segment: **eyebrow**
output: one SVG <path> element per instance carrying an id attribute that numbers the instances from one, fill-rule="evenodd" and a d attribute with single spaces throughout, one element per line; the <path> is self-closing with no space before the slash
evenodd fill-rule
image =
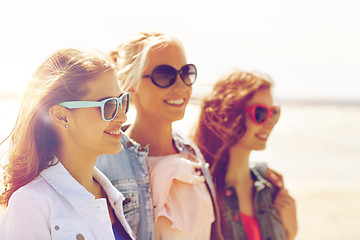
<path id="1" fill-rule="evenodd" d="M 99 102 L 109 98 L 113 98 L 115 97 L 113 96 L 107 96 L 109 97 L 105 97 L 97 100 L 95 100 Z M 123 92 L 117 97 L 114 98 L 120 98 L 119 97 L 124 94 L 124 92 Z"/>

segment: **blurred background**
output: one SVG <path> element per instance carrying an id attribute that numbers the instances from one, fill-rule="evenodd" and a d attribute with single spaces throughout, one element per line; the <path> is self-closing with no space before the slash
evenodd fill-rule
<path id="1" fill-rule="evenodd" d="M 283 174 L 286 186 L 297 201 L 299 232 L 296 239 L 358 239 L 360 235 L 360 173 L 360 124 L 360 78 L 358 73 L 360 65 L 360 17 L 358 13 L 360 2 L 353 0 L 313 0 L 293 1 L 279 0 L 267 1 L 263 0 L 251 1 L 228 0 L 218 1 L 194 1 L 190 0 L 176 1 L 155 0 L 151 1 L 92 0 L 62 1 L 38 0 L 29 1 L 0 0 L 0 111 L 0 141 L 6 138 L 14 125 L 22 96 L 32 73 L 49 55 L 59 48 L 74 47 L 96 49 L 107 53 L 132 34 L 144 30 L 152 30 L 170 33 L 180 39 L 184 44 L 188 61 L 195 64 L 198 69 L 198 79 L 193 88 L 193 99 L 187 109 L 184 119 L 175 123 L 175 128 L 189 134 L 197 118 L 199 108 L 198 99 L 205 95 L 221 75 L 235 67 L 243 69 L 255 69 L 268 73 L 275 81 L 274 95 L 275 102 L 282 105 L 281 117 L 268 142 L 266 150 L 254 153 L 251 157 L 252 161 L 265 161 L 274 169 Z M 6 163 L 7 141 L 0 146 L 0 163 Z M 135 112 L 130 110 L 129 122 L 134 118 Z"/>

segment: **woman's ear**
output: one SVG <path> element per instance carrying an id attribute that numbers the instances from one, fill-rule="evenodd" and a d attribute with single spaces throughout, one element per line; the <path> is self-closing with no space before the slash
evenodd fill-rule
<path id="1" fill-rule="evenodd" d="M 69 128 L 70 125 L 69 124 L 70 115 L 71 115 L 70 111 L 64 107 L 57 105 L 55 105 L 49 109 L 49 115 L 52 122 L 55 125 L 60 129 L 65 128 Z"/>
<path id="2" fill-rule="evenodd" d="M 136 101 L 138 99 L 138 95 L 134 88 L 130 88 L 128 91 L 130 94 L 130 99 L 134 101 Z"/>

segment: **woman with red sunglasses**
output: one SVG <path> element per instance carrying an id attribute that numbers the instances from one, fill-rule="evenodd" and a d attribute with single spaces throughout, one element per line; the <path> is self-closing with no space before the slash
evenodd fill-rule
<path id="1" fill-rule="evenodd" d="M 272 80 L 268 75 L 258 72 L 245 72 L 237 70 L 222 77 L 215 85 L 213 90 L 204 100 L 194 138 L 204 157 L 210 166 L 216 190 L 218 203 L 220 210 L 223 239 L 251 239 L 255 240 L 266 239 L 294 239 L 297 232 L 297 226 L 295 202 L 285 189 L 275 187 L 261 174 L 261 170 L 255 167 L 249 169 L 249 161 L 251 150 L 265 150 L 267 140 L 280 115 L 280 106 L 274 106 L 271 91 Z"/>

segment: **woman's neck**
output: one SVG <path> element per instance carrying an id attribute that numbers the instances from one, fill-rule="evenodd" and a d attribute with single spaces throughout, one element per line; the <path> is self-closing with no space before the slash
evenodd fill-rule
<path id="1" fill-rule="evenodd" d="M 93 178 L 93 171 L 95 163 L 97 156 L 87 153 L 83 153 L 79 151 L 75 151 L 70 147 L 72 146 L 63 147 L 60 151 L 58 151 L 56 155 L 59 160 L 64 166 L 73 178 L 81 184 L 84 188 L 97 197 L 99 190 L 99 186 Z"/>
<path id="2" fill-rule="evenodd" d="M 249 168 L 249 162 L 250 150 L 245 149 L 238 146 L 236 146 L 229 150 L 230 159 L 229 162 L 228 171 L 226 174 L 225 179 L 226 183 L 234 187 L 238 198 L 238 204 L 240 212 L 246 214 L 250 216 L 254 216 L 254 212 L 253 197 L 254 192 L 253 181 L 251 176 L 251 172 Z"/>
<path id="3" fill-rule="evenodd" d="M 252 182 L 251 174 L 249 168 L 249 162 L 250 152 L 249 150 L 237 147 L 234 147 L 229 149 L 229 161 L 228 168 L 227 172 L 225 176 L 225 182 L 230 185 L 234 186 L 247 185 Z"/>
<path id="4" fill-rule="evenodd" d="M 142 146 L 149 146 L 149 156 L 158 156 L 174 154 L 177 152 L 173 144 L 172 133 L 172 122 L 160 122 L 157 120 L 152 121 L 149 118 L 145 120 L 139 117 L 136 117 L 134 124 L 129 127 L 126 132 L 128 136 L 137 142 Z"/>

